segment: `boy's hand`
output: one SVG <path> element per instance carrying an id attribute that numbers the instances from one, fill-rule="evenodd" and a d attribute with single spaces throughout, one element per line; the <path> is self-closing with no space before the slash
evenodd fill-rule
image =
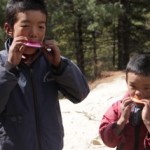
<path id="1" fill-rule="evenodd" d="M 131 111 L 131 108 L 132 102 L 129 96 L 128 98 L 126 98 L 122 101 L 121 108 L 121 115 L 119 119 L 116 124 L 117 125 L 115 129 L 116 134 L 120 134 L 122 130 L 123 130 L 125 126 L 127 121 L 128 121 Z"/>
<path id="2" fill-rule="evenodd" d="M 14 38 L 12 43 L 9 49 L 8 56 L 8 60 L 6 60 L 14 66 L 16 66 L 20 63 L 22 56 L 23 53 L 25 48 L 24 43 L 25 41 L 26 43 L 27 39 L 28 38 L 21 36 Z"/>
<path id="3" fill-rule="evenodd" d="M 141 100 L 143 101 L 144 106 L 142 112 L 142 119 L 145 125 L 149 132 L 150 134 L 150 100 L 146 99 Z"/>
<path id="4" fill-rule="evenodd" d="M 126 122 L 127 122 L 130 116 L 131 110 L 132 100 L 129 98 L 127 98 L 122 101 L 121 110 L 121 115 L 120 119 L 121 119 Z"/>
<path id="5" fill-rule="evenodd" d="M 45 56 L 50 63 L 56 67 L 58 67 L 60 63 L 61 59 L 60 56 L 60 52 L 59 48 L 54 40 L 47 40 L 43 42 L 44 48 L 42 49 Z M 49 50 L 51 51 L 48 51 Z"/>

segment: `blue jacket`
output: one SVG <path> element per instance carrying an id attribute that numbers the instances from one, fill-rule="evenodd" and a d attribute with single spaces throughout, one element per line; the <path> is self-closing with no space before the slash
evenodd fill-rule
<path id="1" fill-rule="evenodd" d="M 73 103 L 77 103 L 83 100 L 87 96 L 89 92 L 89 88 L 86 80 L 83 75 L 79 69 L 76 65 L 66 58 L 62 57 L 61 64 L 59 68 L 54 68 L 45 58 L 39 50 L 38 57 L 32 64 L 30 67 L 21 62 L 16 68 L 10 68 L 7 61 L 8 51 L 9 44 L 7 42 L 7 46 L 6 50 L 0 51 L 0 150 L 62 150 L 63 146 L 63 138 L 64 134 L 60 109 L 59 102 L 59 96 L 58 91 L 64 94 L 64 96 L 71 100 Z"/>

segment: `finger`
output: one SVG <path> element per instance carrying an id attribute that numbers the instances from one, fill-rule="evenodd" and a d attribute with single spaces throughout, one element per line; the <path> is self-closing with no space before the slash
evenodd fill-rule
<path id="1" fill-rule="evenodd" d="M 47 40 L 49 41 L 45 41 L 44 40 L 43 45 L 46 49 L 50 47 L 52 49 L 57 49 L 58 47 L 58 43 L 54 40 Z"/>
<path id="2" fill-rule="evenodd" d="M 150 108 L 150 104 L 149 100 L 147 100 L 143 99 L 142 102 L 144 105 Z"/>
<path id="3" fill-rule="evenodd" d="M 131 103 L 133 101 L 129 98 L 131 97 L 128 97 L 122 100 L 122 102 L 123 104 L 127 103 Z"/>
<path id="4" fill-rule="evenodd" d="M 14 41 L 24 43 L 22 42 L 27 42 L 28 40 L 28 38 L 23 36 L 19 36 L 15 38 L 14 37 Z"/>
<path id="5" fill-rule="evenodd" d="M 21 45 L 22 44 L 17 44 L 16 46 L 15 44 L 14 51 L 15 52 L 16 52 L 20 51 Z"/>
<path id="6" fill-rule="evenodd" d="M 21 45 L 19 49 L 19 51 L 23 53 L 25 49 L 25 46 L 23 45 Z"/>

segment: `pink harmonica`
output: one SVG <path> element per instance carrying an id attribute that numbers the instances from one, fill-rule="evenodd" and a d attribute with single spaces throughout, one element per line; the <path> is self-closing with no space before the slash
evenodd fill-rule
<path id="1" fill-rule="evenodd" d="M 37 48 L 41 48 L 42 47 L 41 43 L 37 42 L 28 42 L 24 43 L 25 45 L 25 46 Z M 47 48 L 47 51 L 50 52 L 51 52 L 51 48 Z"/>
<path id="2" fill-rule="evenodd" d="M 24 45 L 30 47 L 41 48 L 42 47 L 41 43 L 37 42 L 27 42 L 23 44 L 26 44 Z"/>

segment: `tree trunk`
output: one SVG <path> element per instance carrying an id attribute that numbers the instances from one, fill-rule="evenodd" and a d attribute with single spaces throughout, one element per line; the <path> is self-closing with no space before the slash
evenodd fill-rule
<path id="1" fill-rule="evenodd" d="M 113 54 L 112 58 L 113 66 L 115 66 L 116 61 L 115 57 L 116 59 L 116 29 L 114 25 L 113 30 Z"/>
<path id="2" fill-rule="evenodd" d="M 81 16 L 78 16 L 78 19 L 76 23 L 75 24 L 75 41 L 76 55 L 77 64 L 83 73 L 85 73 L 84 64 L 84 59 L 83 44 L 83 40 L 82 33 L 83 35 L 82 30 L 82 20 Z"/>
<path id="3" fill-rule="evenodd" d="M 121 70 L 126 68 L 126 65 L 129 59 L 130 45 L 130 21 L 128 17 L 129 15 L 129 4 L 128 0 L 121 0 L 121 2 L 123 5 L 125 10 L 124 13 L 119 16 L 118 21 L 118 69 Z"/>
<path id="4" fill-rule="evenodd" d="M 93 56 L 94 70 L 94 78 L 98 77 L 97 76 L 97 55 L 96 48 L 97 50 L 96 45 L 96 35 L 95 31 L 92 32 L 93 42 Z"/>

